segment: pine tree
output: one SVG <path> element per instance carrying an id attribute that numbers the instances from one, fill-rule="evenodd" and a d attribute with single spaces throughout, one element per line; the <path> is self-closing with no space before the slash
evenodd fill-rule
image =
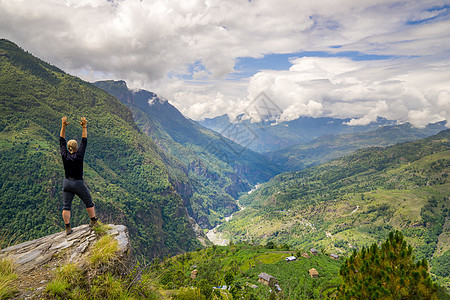
<path id="1" fill-rule="evenodd" d="M 414 264 L 414 257 L 412 254 L 412 247 L 406 243 L 400 230 L 394 232 L 390 232 L 386 242 L 382 243 L 380 247 L 375 243 L 368 248 L 362 248 L 359 252 L 354 250 L 352 254 L 344 263 L 339 272 L 342 279 L 343 283 L 338 290 L 338 299 L 437 299 L 437 287 L 431 280 L 428 270 L 428 262 L 424 259 Z"/>

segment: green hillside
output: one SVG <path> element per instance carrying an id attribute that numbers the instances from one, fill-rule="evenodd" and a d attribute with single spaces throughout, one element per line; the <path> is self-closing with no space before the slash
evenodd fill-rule
<path id="1" fill-rule="evenodd" d="M 166 152 L 176 157 L 187 171 L 191 188 L 187 191 L 184 186 L 179 186 L 178 192 L 186 199 L 185 203 L 190 214 L 202 228 L 211 228 L 224 221 L 224 218 L 238 209 L 235 199 L 244 192 L 250 190 L 250 185 L 268 180 L 280 171 L 263 156 L 222 137 L 210 130 L 185 117 L 173 106 L 166 100 L 159 97 L 154 93 L 144 90 L 134 91 L 129 90 L 124 81 L 101 81 L 94 84 L 115 96 L 132 110 L 135 121 L 141 130 L 147 134 Z"/>
<path id="2" fill-rule="evenodd" d="M 272 161 L 281 165 L 288 171 L 298 171 L 316 165 L 324 163 L 333 159 L 347 155 L 357 150 L 372 147 L 384 147 L 396 144 L 402 142 L 412 141 L 430 136 L 446 129 L 445 125 L 445 121 L 431 124 L 423 128 L 416 128 L 409 124 L 384 126 L 372 131 L 356 133 L 337 135 L 326 134 L 306 143 L 266 153 L 264 154 Z"/>
<path id="3" fill-rule="evenodd" d="M 242 243 L 237 245 L 223 246 L 216 246 L 194 252 L 190 252 L 167 259 L 160 263 L 156 262 L 148 269 L 144 271 L 143 281 L 151 283 L 161 294 L 161 298 L 190 299 L 207 299 L 207 295 L 214 299 L 318 299 L 332 296 L 340 283 L 339 269 L 343 262 L 342 258 L 334 261 L 329 255 L 321 253 L 316 256 L 309 253 L 309 257 L 302 257 L 301 254 L 306 254 L 306 250 L 288 250 L 280 248 L 269 249 L 264 247 Z M 276 278 L 281 291 L 275 292 L 275 287 L 266 285 L 258 280 L 261 273 L 265 273 Z M 313 268 L 319 272 L 319 278 L 312 278 L 308 271 Z M 298 260 L 287 263 L 285 258 L 297 254 Z M 193 271 L 197 271 L 194 279 L 191 275 Z"/>
<path id="4" fill-rule="evenodd" d="M 413 249 L 403 238 L 400 231 L 388 233 L 381 245 L 373 244 L 369 247 L 354 251 L 347 257 L 333 255 L 323 250 L 318 252 L 313 249 L 291 249 L 286 245 L 276 245 L 270 242 L 264 246 L 257 246 L 245 242 L 226 246 L 217 246 L 168 258 L 161 262 L 156 261 L 148 268 L 143 271 L 142 280 L 159 292 L 160 298 L 183 299 L 354 299 L 449 299 L 444 289 L 431 281 L 426 259 L 414 262 Z"/>
<path id="5" fill-rule="evenodd" d="M 100 217 L 104 221 L 112 221 L 128 226 L 136 253 L 148 258 L 187 251 L 200 245 L 191 226 L 181 197 L 175 192 L 174 184 L 179 182 L 188 186 L 188 180 L 181 165 L 172 157 L 163 153 L 151 139 L 140 131 L 134 122 L 131 111 L 116 99 L 102 90 L 34 57 L 7 40 L 0 40 L 0 143 L 1 168 L 0 173 L 0 225 L 2 237 L 12 243 L 25 241 L 62 230 L 61 206 L 63 167 L 59 152 L 59 133 L 62 116 L 67 115 L 71 122 L 66 131 L 66 138 L 81 139 L 81 129 L 76 120 L 85 115 L 88 121 L 88 144 L 85 160 L 85 181 L 92 195 Z M 81 202 L 75 198 L 72 222 L 74 226 L 87 222 L 87 215 Z"/>
<path id="6" fill-rule="evenodd" d="M 444 266 L 440 261 L 440 257 L 447 256 L 450 248 L 449 216 L 450 200 L 450 184 L 448 176 L 450 168 L 450 129 L 428 138 L 384 148 L 369 148 L 319 166 L 301 171 L 280 174 L 249 195 L 241 197 L 240 202 L 246 209 L 235 214 L 232 220 L 219 227 L 219 231 L 229 235 L 232 241 L 247 240 L 261 243 L 274 242 L 280 244 L 286 243 L 295 247 L 314 247 L 338 253 L 345 253 L 354 248 L 381 241 L 386 234 L 393 229 L 401 230 L 407 240 L 415 249 L 416 258 L 425 258 L 431 261 L 432 270 L 440 282 L 448 282 L 448 265 Z"/>

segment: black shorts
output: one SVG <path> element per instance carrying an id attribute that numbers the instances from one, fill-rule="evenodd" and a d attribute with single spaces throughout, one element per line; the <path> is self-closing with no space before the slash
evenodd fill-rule
<path id="1" fill-rule="evenodd" d="M 87 208 L 94 207 L 94 202 L 93 204 L 92 198 L 88 190 L 84 184 L 84 180 L 70 180 L 64 177 L 63 184 L 63 210 L 67 210 L 70 211 L 73 198 L 76 195 L 82 200 Z"/>

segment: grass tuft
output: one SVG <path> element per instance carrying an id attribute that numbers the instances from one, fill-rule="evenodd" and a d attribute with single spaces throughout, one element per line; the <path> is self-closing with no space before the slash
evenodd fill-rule
<path id="1" fill-rule="evenodd" d="M 56 279 L 47 284 L 46 288 L 46 292 L 51 296 L 55 297 L 56 298 L 66 298 L 67 293 L 69 288 L 70 288 L 70 285 L 66 280 L 59 278 Z"/>
<path id="2" fill-rule="evenodd" d="M 16 291 L 12 286 L 14 281 L 17 277 L 17 276 L 14 271 L 14 265 L 12 261 L 8 259 L 1 259 L 0 262 L 0 299 L 5 299 L 12 296 Z"/>
<path id="3" fill-rule="evenodd" d="M 95 226 L 92 228 L 95 233 L 100 236 L 103 236 L 107 234 L 108 230 L 112 229 L 111 228 L 109 225 L 104 224 L 99 221 L 98 221 L 96 226 Z"/>
<path id="4" fill-rule="evenodd" d="M 92 252 L 90 255 L 89 259 L 92 265 L 96 266 L 100 264 L 104 264 L 109 262 L 116 258 L 118 250 L 119 250 L 118 246 L 118 242 L 112 236 L 108 235 L 103 235 L 93 246 Z"/>
<path id="5" fill-rule="evenodd" d="M 57 277 L 60 279 L 64 280 L 70 284 L 72 285 L 76 285 L 80 283 L 83 279 L 83 273 L 81 269 L 74 264 L 73 263 L 69 263 L 69 264 L 64 265 L 57 270 Z"/>
<path id="6" fill-rule="evenodd" d="M 128 295 L 124 289 L 121 279 L 115 278 L 111 273 L 106 273 L 106 274 L 99 276 L 94 280 L 91 292 L 91 296 L 94 298 L 101 299 L 107 298 L 112 299 L 127 299 Z"/>
<path id="7" fill-rule="evenodd" d="M 78 286 L 76 286 L 69 292 L 68 297 L 70 299 L 76 299 L 83 300 L 92 299 L 92 298 L 86 290 Z"/>

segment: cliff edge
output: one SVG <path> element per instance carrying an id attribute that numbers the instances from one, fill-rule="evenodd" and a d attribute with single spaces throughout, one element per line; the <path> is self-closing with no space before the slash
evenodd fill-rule
<path id="1" fill-rule="evenodd" d="M 123 269 L 131 259 L 130 250 L 130 240 L 127 228 L 122 225 L 114 225 L 110 224 L 101 226 L 93 229 L 86 225 L 73 228 L 73 233 L 67 236 L 65 232 L 61 232 L 19 244 L 0 250 L 0 260 L 5 259 L 12 261 L 17 278 L 14 283 L 14 298 L 23 299 L 29 299 L 40 298 L 48 283 L 55 278 L 58 267 L 68 264 L 74 264 L 82 268 L 88 269 L 93 264 L 90 255 L 92 255 L 92 249 L 102 236 L 110 236 L 113 240 L 117 241 L 114 255 L 121 264 L 117 269 Z"/>

